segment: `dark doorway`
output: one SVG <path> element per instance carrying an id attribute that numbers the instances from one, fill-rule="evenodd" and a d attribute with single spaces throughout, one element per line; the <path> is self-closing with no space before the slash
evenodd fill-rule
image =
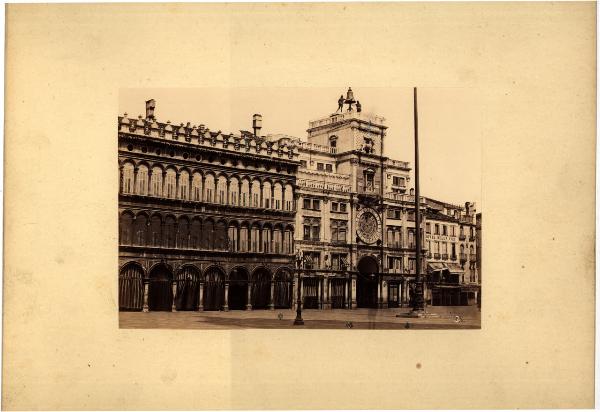
<path id="1" fill-rule="evenodd" d="M 357 279 L 356 297 L 357 301 L 357 307 L 362 308 L 377 308 L 377 292 L 378 284 L 377 279 L 379 271 L 377 261 L 372 256 L 365 256 L 358 262 L 358 269 L 359 273 Z"/>
<path id="2" fill-rule="evenodd" d="M 319 309 L 318 298 L 318 288 L 319 278 L 302 278 L 303 288 L 303 307 L 306 309 Z"/>
<path id="3" fill-rule="evenodd" d="M 189 266 L 184 266 L 179 272 L 176 278 L 177 286 L 175 301 L 175 306 L 178 311 L 197 311 L 199 300 L 200 272 L 195 267 Z"/>
<path id="4" fill-rule="evenodd" d="M 252 279 L 252 303 L 253 309 L 264 309 L 268 308 L 269 303 L 270 299 L 271 277 L 270 273 L 264 268 L 258 268 L 254 273 Z"/>
<path id="5" fill-rule="evenodd" d="M 274 304 L 275 308 L 280 309 L 284 309 L 291 308 L 292 298 L 292 277 L 291 273 L 286 270 L 280 270 L 275 276 L 274 299 Z"/>
<path id="6" fill-rule="evenodd" d="M 150 311 L 171 311 L 172 309 L 173 298 L 172 283 L 172 276 L 170 270 L 164 265 L 159 265 L 150 272 L 149 281 L 148 305 Z"/>
<path id="7" fill-rule="evenodd" d="M 141 311 L 143 307 L 143 297 L 144 293 L 143 278 L 143 273 L 142 269 L 138 264 L 130 263 L 123 267 L 119 274 L 119 310 L 124 311 Z"/>
<path id="8" fill-rule="evenodd" d="M 346 279 L 332 278 L 330 281 L 330 285 L 331 303 L 332 309 L 342 309 L 344 308 L 346 285 Z"/>
<path id="9" fill-rule="evenodd" d="M 204 310 L 211 311 L 217 311 L 222 309 L 224 301 L 224 273 L 216 267 L 210 267 L 206 273 L 206 280 L 204 288 L 203 304 Z"/>
<path id="10" fill-rule="evenodd" d="M 230 310 L 246 310 L 247 300 L 248 273 L 245 269 L 239 268 L 234 268 L 230 275 L 228 304 Z"/>
<path id="11" fill-rule="evenodd" d="M 391 308 L 398 308 L 400 305 L 400 288 L 398 283 L 388 283 L 388 307 Z"/>

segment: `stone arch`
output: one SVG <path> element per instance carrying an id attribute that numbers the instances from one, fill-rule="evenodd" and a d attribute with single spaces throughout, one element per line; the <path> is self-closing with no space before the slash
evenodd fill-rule
<path id="1" fill-rule="evenodd" d="M 210 265 L 204 272 L 204 276 L 205 283 L 203 293 L 203 304 L 204 310 L 211 311 L 217 310 L 217 311 L 222 309 L 224 304 L 224 291 L 225 273 L 223 269 L 216 265 Z"/>
<path id="2" fill-rule="evenodd" d="M 163 219 L 161 215 L 157 213 L 155 213 L 150 217 L 148 235 L 148 240 L 147 245 L 155 247 L 160 247 L 162 240 L 162 225 Z"/>
<path id="3" fill-rule="evenodd" d="M 119 244 L 124 245 L 129 245 L 133 244 L 134 234 L 134 215 L 130 210 L 126 210 L 121 213 L 119 221 Z"/>
<path id="4" fill-rule="evenodd" d="M 379 266 L 376 258 L 369 255 L 365 255 L 360 258 L 357 265 L 358 273 L 356 291 L 357 307 L 362 308 L 377 308 L 377 296 L 378 280 Z"/>
<path id="5" fill-rule="evenodd" d="M 141 311 L 143 308 L 144 288 L 143 281 L 145 274 L 142 265 L 137 262 L 127 262 L 119 271 L 119 311 Z"/>
<path id="6" fill-rule="evenodd" d="M 246 310 L 248 303 L 248 288 L 250 287 L 248 270 L 244 267 L 240 266 L 236 266 L 231 271 L 229 275 L 229 290 L 228 301 L 229 309 L 234 310 Z"/>
<path id="7" fill-rule="evenodd" d="M 148 194 L 148 187 L 149 167 L 145 161 L 139 163 L 137 170 L 136 176 L 135 193 L 139 195 L 144 195 L 144 196 Z"/>
<path id="8" fill-rule="evenodd" d="M 270 302 L 272 273 L 264 266 L 259 266 L 252 272 L 252 294 L 251 292 L 252 305 L 254 309 L 267 309 Z"/>
<path id="9" fill-rule="evenodd" d="M 199 299 L 199 292 L 201 277 L 200 270 L 195 266 L 191 264 L 186 264 L 179 268 L 176 276 L 177 288 L 175 300 L 175 306 L 178 311 L 193 311 L 198 309 Z"/>
<path id="10" fill-rule="evenodd" d="M 148 302 L 149 310 L 154 311 L 172 311 L 173 295 L 172 282 L 173 276 L 171 268 L 164 263 L 160 263 L 153 266 L 153 267 L 149 272 L 149 283 Z"/>
<path id="11" fill-rule="evenodd" d="M 293 272 L 290 268 L 282 267 L 277 270 L 274 279 L 275 284 L 274 287 L 274 295 L 273 300 L 275 308 L 291 308 L 293 300 Z"/>
<path id="12" fill-rule="evenodd" d="M 188 217 L 183 215 L 179 217 L 177 224 L 176 239 L 176 247 L 182 249 L 189 249 L 190 227 L 190 221 Z"/>

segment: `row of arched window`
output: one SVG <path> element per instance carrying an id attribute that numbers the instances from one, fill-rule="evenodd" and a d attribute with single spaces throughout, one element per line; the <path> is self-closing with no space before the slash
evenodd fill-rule
<path id="1" fill-rule="evenodd" d="M 241 223 L 195 217 L 182 216 L 177 219 L 171 215 L 164 217 L 156 213 L 150 217 L 142 211 L 136 215 L 129 211 L 125 211 L 121 214 L 119 223 L 120 233 L 119 241 L 121 245 L 129 245 L 202 250 L 223 250 L 237 252 L 257 252 L 283 254 L 293 254 L 293 246 L 294 228 L 290 225 L 286 226 L 279 224 L 272 225 L 268 223 L 263 224 L 246 222 Z"/>
<path id="2" fill-rule="evenodd" d="M 294 203 L 293 188 L 291 184 L 284 184 L 279 182 L 261 181 L 255 178 L 249 178 L 227 177 L 223 175 L 216 176 L 211 173 L 202 174 L 198 172 L 191 173 L 186 170 L 176 171 L 173 167 L 165 170 L 158 166 L 150 168 L 143 164 L 135 167 L 133 163 L 127 162 L 122 166 L 121 177 L 121 193 L 144 195 L 231 205 L 246 207 L 252 207 L 290 211 L 294 210 Z"/>

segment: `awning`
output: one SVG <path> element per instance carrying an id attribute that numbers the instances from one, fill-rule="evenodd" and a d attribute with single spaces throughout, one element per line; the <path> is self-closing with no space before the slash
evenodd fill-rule
<path id="1" fill-rule="evenodd" d="M 445 263 L 431 262 L 427 264 L 427 271 L 430 272 L 442 271 L 442 270 L 446 269 Z"/>
<path id="2" fill-rule="evenodd" d="M 459 264 L 449 263 L 447 266 L 447 267 L 451 274 L 460 274 L 464 273 L 464 271 Z"/>

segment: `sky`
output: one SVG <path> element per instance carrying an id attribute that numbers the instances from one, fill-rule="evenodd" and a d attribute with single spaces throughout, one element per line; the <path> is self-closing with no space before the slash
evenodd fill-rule
<path id="1" fill-rule="evenodd" d="M 162 122 L 203 124 L 212 130 L 237 133 L 241 130 L 252 130 L 252 115 L 259 112 L 263 118 L 262 135 L 281 133 L 305 139 L 309 121 L 328 116 L 337 110 L 337 100 L 341 94 L 346 95 L 347 88 L 261 88 L 121 89 L 119 99 L 119 116 L 126 112 L 131 117 L 145 114 L 145 100 L 156 99 L 155 117 Z M 450 203 L 462 205 L 467 201 L 476 202 L 477 210 L 481 212 L 481 114 L 479 110 L 477 90 L 468 88 L 428 88 L 418 88 L 420 175 L 421 194 Z M 363 112 L 384 116 L 388 127 L 385 143 L 385 155 L 393 159 L 407 161 L 414 165 L 413 88 L 379 88 L 352 86 L 355 98 L 361 102 Z"/>

